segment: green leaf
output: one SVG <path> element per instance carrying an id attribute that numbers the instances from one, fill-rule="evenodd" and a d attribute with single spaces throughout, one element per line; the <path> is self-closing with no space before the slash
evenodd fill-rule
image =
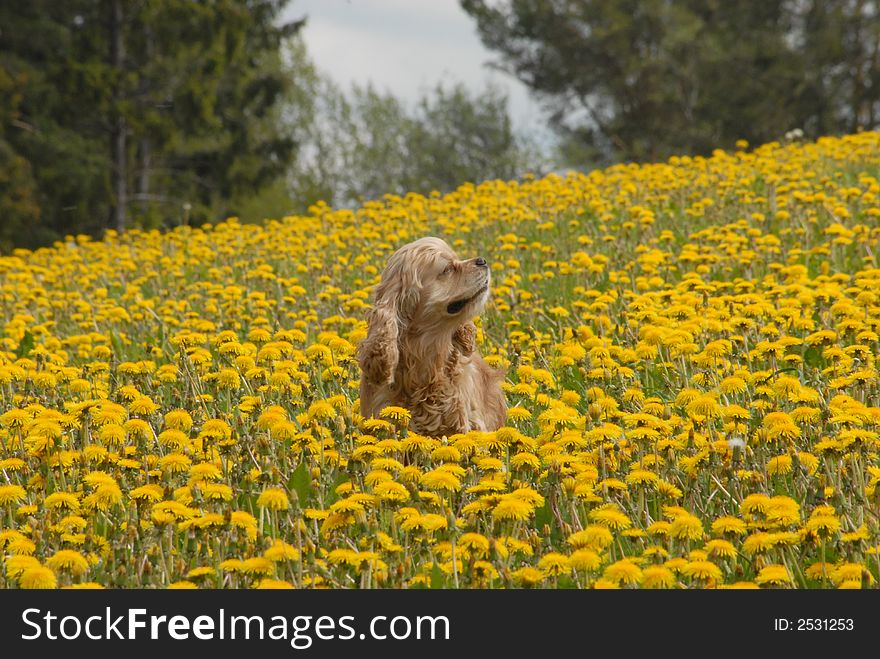
<path id="1" fill-rule="evenodd" d="M 811 346 L 804 351 L 804 363 L 811 367 L 818 368 L 822 367 L 824 361 L 821 348 L 815 346 Z"/>
<path id="2" fill-rule="evenodd" d="M 539 529 L 539 530 L 543 528 L 545 524 L 550 526 L 552 529 L 553 523 L 553 518 L 549 502 L 545 502 L 545 504 L 535 510 L 535 528 Z"/>
<path id="3" fill-rule="evenodd" d="M 26 331 L 16 351 L 16 356 L 19 358 L 25 357 L 31 352 L 34 347 L 34 339 L 33 335 L 30 331 Z"/>
<path id="4" fill-rule="evenodd" d="M 294 471 L 291 476 L 288 482 L 288 489 L 295 491 L 299 498 L 299 502 L 300 506 L 305 506 L 310 497 L 311 487 L 311 477 L 305 461 L 302 461 Z"/>
<path id="5" fill-rule="evenodd" d="M 446 583 L 445 575 L 444 574 L 436 562 L 432 564 L 431 577 L 431 589 L 441 589 L 445 587 Z"/>
<path id="6" fill-rule="evenodd" d="M 123 358 L 123 346 L 121 341 L 116 333 L 111 331 L 110 334 L 110 338 L 114 353 L 117 359 L 121 361 Z"/>

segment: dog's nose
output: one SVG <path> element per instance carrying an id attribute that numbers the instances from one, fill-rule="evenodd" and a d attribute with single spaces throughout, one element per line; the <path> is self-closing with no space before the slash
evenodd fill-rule
<path id="1" fill-rule="evenodd" d="M 488 264 L 486 260 L 482 257 L 477 257 L 475 260 L 475 264 L 479 267 L 487 267 Z"/>

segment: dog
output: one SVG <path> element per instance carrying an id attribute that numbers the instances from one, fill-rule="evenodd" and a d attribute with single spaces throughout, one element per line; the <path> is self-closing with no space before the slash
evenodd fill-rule
<path id="1" fill-rule="evenodd" d="M 401 406 L 411 411 L 410 430 L 431 437 L 449 436 L 474 430 L 495 431 L 505 423 L 507 406 L 500 384 L 504 377 L 503 371 L 491 368 L 479 354 L 476 344 L 476 327 L 472 319 L 482 311 L 490 293 L 490 271 L 488 262 L 481 256 L 462 261 L 445 241 L 435 237 L 425 237 L 403 246 L 391 256 L 375 291 L 375 303 L 367 314 L 368 334 L 358 345 L 358 359 L 362 374 L 360 389 L 360 414 L 366 418 L 375 417 L 387 406 Z"/>

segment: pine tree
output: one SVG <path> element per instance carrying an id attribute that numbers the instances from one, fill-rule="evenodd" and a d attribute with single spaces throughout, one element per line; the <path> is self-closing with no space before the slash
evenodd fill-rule
<path id="1" fill-rule="evenodd" d="M 133 3 L 122 0 L 37 0 L 0 5 L 0 184 L 10 190 L 4 195 L 4 235 L 17 244 L 40 244 L 78 231 L 98 234 L 105 229 L 163 225 L 220 218 L 284 176 L 297 146 L 281 127 L 281 106 L 292 84 L 280 56 L 282 44 L 302 27 L 302 21 L 282 24 L 279 19 L 289 0 L 155 0 Z"/>

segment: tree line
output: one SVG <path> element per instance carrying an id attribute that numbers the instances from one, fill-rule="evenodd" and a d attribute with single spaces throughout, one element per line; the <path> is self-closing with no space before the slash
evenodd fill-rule
<path id="1" fill-rule="evenodd" d="M 613 0 L 460 0 L 484 43 L 496 56 L 493 66 L 522 80 L 544 107 L 558 141 L 553 150 L 513 129 L 504 92 L 491 85 L 474 93 L 459 83 L 436 84 L 413 105 L 367 84 L 341 88 L 312 64 L 301 38 L 308 17 L 289 20 L 291 0 L 0 0 L 0 249 L 45 245 L 70 234 L 205 222 L 236 214 L 249 220 L 305 210 L 319 200 L 346 206 L 387 193 L 448 191 L 464 181 L 506 178 L 563 167 L 587 168 L 617 161 L 662 159 L 674 154 L 706 154 L 745 139 L 755 144 L 776 139 L 796 128 L 808 137 L 875 128 L 880 112 L 880 18 L 876 3 L 865 0 Z"/>
<path id="2" fill-rule="evenodd" d="M 880 8 L 869 0 L 462 0 L 461 7 L 475 19 L 483 43 L 498 55 L 496 65 L 521 80 L 546 104 L 554 127 L 563 138 L 570 161 L 660 160 L 674 154 L 704 154 L 732 147 L 739 138 L 754 143 L 770 142 L 793 130 L 810 137 L 875 128 L 880 116 Z"/>

